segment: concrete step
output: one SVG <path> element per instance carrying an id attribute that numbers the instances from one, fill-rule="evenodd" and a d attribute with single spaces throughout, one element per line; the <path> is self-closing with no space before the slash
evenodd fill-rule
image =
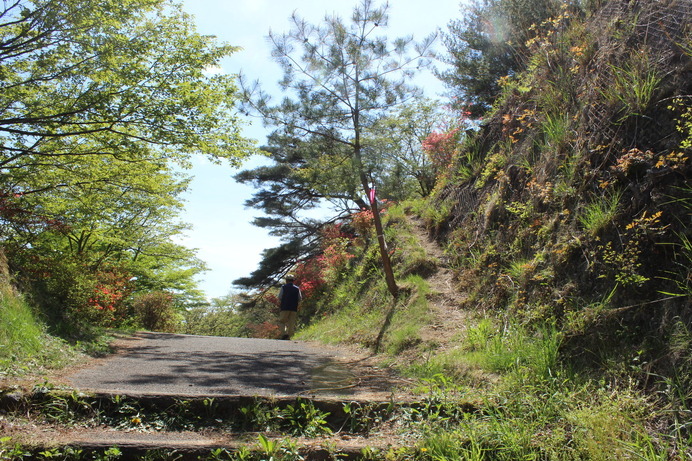
<path id="1" fill-rule="evenodd" d="M 85 393 L 69 389 L 40 389 L 28 392 L 15 389 L 0 390 L 0 412 L 6 414 L 36 414 L 46 416 L 51 420 L 66 418 L 77 420 L 119 418 L 124 420 L 130 417 L 145 420 L 148 415 L 163 415 L 170 418 L 193 421 L 201 426 L 209 425 L 214 426 L 215 422 L 222 421 L 246 427 L 252 418 L 262 416 L 261 412 L 283 412 L 299 418 L 310 412 L 319 413 L 325 420 L 326 425 L 335 432 L 350 424 L 354 418 L 384 420 L 391 412 L 405 408 L 421 408 L 424 404 L 417 402 L 374 401 L 344 400 L 329 398 L 225 396 L 147 395 L 124 395 L 105 393 Z"/>
<path id="2" fill-rule="evenodd" d="M 16 445 L 24 447 L 39 459 L 38 453 L 53 450 L 62 453 L 69 449 L 80 450 L 91 457 L 82 459 L 105 459 L 102 454 L 115 446 L 121 455 L 120 459 L 140 459 L 146 455 L 149 459 L 233 459 L 231 454 L 243 450 L 261 454 L 258 459 L 271 458 L 267 452 L 271 448 L 285 452 L 295 452 L 305 459 L 360 459 L 364 451 L 373 452 L 386 451 L 389 445 L 407 446 L 399 431 L 392 429 L 403 415 L 425 417 L 432 414 L 458 421 L 479 410 L 472 403 L 421 401 L 363 401 L 328 398 L 224 396 L 147 395 L 122 395 L 106 393 L 89 394 L 69 389 L 52 389 L 38 388 L 32 391 L 9 389 L 0 392 L 0 431 L 6 447 Z"/>
<path id="3" fill-rule="evenodd" d="M 313 438 L 293 437 L 270 433 L 246 433 L 236 434 L 217 431 L 191 432 L 146 432 L 122 431 L 105 428 L 86 429 L 45 427 L 33 425 L 30 431 L 14 432 L 21 428 L 14 427 L 10 434 L 10 441 L 5 442 L 6 446 L 21 446 L 23 450 L 22 459 L 46 459 L 46 453 L 52 453 L 52 457 L 63 457 L 79 452 L 83 459 L 105 459 L 104 454 L 115 449 L 119 455 L 114 459 L 165 459 L 188 460 L 211 459 L 233 459 L 233 455 L 239 452 L 251 453 L 255 455 L 252 459 L 258 459 L 274 455 L 274 459 L 284 459 L 276 454 L 296 454 L 306 460 L 348 459 L 361 459 L 364 453 L 385 452 L 394 440 L 384 437 L 360 437 L 341 434 Z M 3 446 L 0 442 L 0 455 Z"/>

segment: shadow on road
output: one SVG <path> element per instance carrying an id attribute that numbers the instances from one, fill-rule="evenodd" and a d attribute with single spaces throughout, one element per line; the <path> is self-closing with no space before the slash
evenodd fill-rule
<path id="1" fill-rule="evenodd" d="M 314 370 L 329 364 L 332 358 L 328 355 L 298 342 L 235 338 L 220 338 L 151 333 L 139 333 L 139 340 L 128 345 L 122 353 L 106 359 L 94 367 L 84 369 L 69 378 L 79 388 L 107 392 L 149 393 L 195 395 L 292 395 L 309 391 Z"/>

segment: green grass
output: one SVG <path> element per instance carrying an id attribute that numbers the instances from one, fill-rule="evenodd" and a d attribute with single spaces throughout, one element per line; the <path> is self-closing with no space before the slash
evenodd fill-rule
<path id="1" fill-rule="evenodd" d="M 427 300 L 427 296 L 429 293 L 429 287 L 426 281 L 421 277 L 417 275 L 413 275 L 404 280 L 402 285 L 412 292 L 405 305 L 396 308 L 385 338 L 385 346 L 389 354 L 394 356 L 408 349 L 415 347 L 422 342 L 420 331 L 422 327 L 431 323 L 432 319 L 430 315 Z"/>
<path id="2" fill-rule="evenodd" d="M 46 327 L 38 318 L 33 307 L 19 294 L 7 284 L 0 284 L 0 376 L 21 376 L 31 374 L 39 374 L 47 369 L 58 369 L 66 366 L 78 358 L 80 354 L 79 350 L 96 355 L 103 354 L 104 350 L 108 347 L 106 343 L 109 338 L 102 335 L 95 338 L 88 342 L 78 343 L 74 348 L 61 339 L 50 335 L 46 331 Z"/>
<path id="3" fill-rule="evenodd" d="M 8 286 L 2 286 L 0 290 L 0 370 L 4 371 L 12 367 L 13 363 L 38 355 L 43 347 L 42 337 L 43 333 L 41 325 L 37 322 L 30 306 Z"/>
<path id="4" fill-rule="evenodd" d="M 416 346 L 421 342 L 420 329 L 431 322 L 427 300 L 430 289 L 423 276 L 435 270 L 436 262 L 429 258 L 409 229 L 403 206 L 396 206 L 387 211 L 386 220 L 387 230 L 395 236 L 388 239 L 392 247 L 396 248 L 393 259 L 400 269 L 396 275 L 397 281 L 404 295 L 394 304 L 388 292 L 380 266 L 376 243 L 372 242 L 355 257 L 353 265 L 337 278 L 338 282 L 331 287 L 322 302 L 315 321 L 301 330 L 298 336 L 303 339 L 322 341 L 326 343 L 358 343 L 364 346 L 384 350 L 394 355 Z M 415 202 L 407 205 L 414 206 Z"/>
<path id="5" fill-rule="evenodd" d="M 586 232 L 593 236 L 595 236 L 613 222 L 617 214 L 620 201 L 622 196 L 622 192 L 614 192 L 608 195 L 604 195 L 601 199 L 596 200 L 585 207 L 579 219 L 580 223 Z"/>
<path id="6" fill-rule="evenodd" d="M 564 114 L 557 115 L 547 114 L 545 121 L 542 126 L 546 147 L 556 151 L 561 151 L 568 143 L 570 135 L 570 121 L 568 115 L 563 113 Z"/>
<path id="7" fill-rule="evenodd" d="M 621 116 L 617 122 L 622 122 L 632 116 L 641 116 L 649 107 L 653 100 L 655 94 L 661 83 L 661 79 L 650 62 L 645 52 L 633 55 L 628 63 L 621 67 L 611 66 L 613 74 L 613 84 L 604 90 L 604 96 L 609 100 L 617 102 L 621 108 Z"/>
<path id="8" fill-rule="evenodd" d="M 531 459 L 570 460 L 611 460 L 627 459 L 656 460 L 665 459 L 670 450 L 667 439 L 650 435 L 646 430 L 652 422 L 652 402 L 637 390 L 624 386 L 616 386 L 577 377 L 544 379 L 539 382 L 518 382 L 505 372 L 496 383 L 481 392 L 475 386 L 451 385 L 447 390 L 439 388 L 435 389 L 437 402 L 447 402 L 445 412 L 432 411 L 407 428 L 412 432 L 419 434 L 418 459 L 434 460 L 443 459 L 475 460 L 480 459 L 504 460 Z M 466 412 L 454 411 L 450 403 L 455 396 L 474 396 L 476 411 Z M 447 398 L 439 392 L 448 393 Z"/>
<path id="9" fill-rule="evenodd" d="M 0 351 L 0 357 L 6 358 L 12 354 L 26 353 L 27 354 L 36 353 L 41 350 L 41 342 L 39 339 L 43 331 L 34 317 L 34 315 L 27 303 L 18 295 L 12 292 L 9 287 L 3 287 L 0 291 L 0 308 L 3 312 L 0 316 L 0 343 L 3 347 Z"/>
<path id="10" fill-rule="evenodd" d="M 399 459 L 513 460 L 517 459 L 588 460 L 630 459 L 659 460 L 684 447 L 689 435 L 689 398 L 684 370 L 678 383 L 669 382 L 668 415 L 661 414 L 660 404 L 637 388 L 624 371 L 604 364 L 601 374 L 575 368 L 580 364 L 562 360 L 570 345 L 564 339 L 588 329 L 610 305 L 612 293 L 585 307 L 565 305 L 563 324 L 523 324 L 508 311 L 469 312 L 468 322 L 443 350 L 423 341 L 421 329 L 432 322 L 428 304 L 429 287 L 426 275 L 400 269 L 421 266 L 426 257 L 415 244 L 404 221 L 398 218 L 390 232 L 396 244 L 397 265 L 400 270 L 398 281 L 405 295 L 393 308 L 380 273 L 354 268 L 361 275 L 344 274 L 343 283 L 330 290 L 328 315 L 305 331 L 306 338 L 370 345 L 386 325 L 380 349 L 383 363 L 395 364 L 407 376 L 420 384 L 416 391 L 425 405 L 410 414 L 398 416 L 397 424 L 415 441 Z M 580 223 L 591 233 L 598 234 L 617 213 L 621 194 L 610 194 L 586 207 Z M 504 270 L 519 282 L 532 273 L 534 259 L 519 259 L 507 265 Z M 671 353 L 685 354 L 690 344 L 689 330 L 682 323 L 671 343 Z M 362 259 L 363 267 L 372 267 L 374 258 Z M 468 412 L 461 399 L 475 406 L 477 410 Z M 664 430 L 652 430 L 656 425 L 667 426 Z M 434 381 L 444 384 L 432 386 L 424 385 Z"/>
<path id="11" fill-rule="evenodd" d="M 490 319 L 485 318 L 469 328 L 457 348 L 428 358 L 425 363 L 413 366 L 410 370 L 420 378 L 429 378 L 438 373 L 443 373 L 458 377 L 468 376 L 470 370 L 475 368 L 487 374 L 501 374 L 508 378 L 520 383 L 530 381 L 535 383 L 561 374 L 559 362 L 559 349 L 562 339 L 560 332 L 552 324 L 531 331 L 519 325 L 496 326 Z"/>
<path id="12" fill-rule="evenodd" d="M 383 276 L 376 276 L 373 283 L 368 283 L 361 287 L 359 282 L 364 280 L 358 269 L 350 272 L 339 284 L 331 288 L 327 299 L 323 300 L 320 310 L 312 320 L 311 324 L 307 325 L 298 332 L 298 338 L 319 341 L 329 344 L 342 343 L 357 343 L 369 345 L 374 343 L 379 331 L 385 320 L 387 313 L 387 308 L 391 303 L 384 280 Z M 369 260 L 364 260 L 358 263 L 361 269 L 370 265 Z"/>

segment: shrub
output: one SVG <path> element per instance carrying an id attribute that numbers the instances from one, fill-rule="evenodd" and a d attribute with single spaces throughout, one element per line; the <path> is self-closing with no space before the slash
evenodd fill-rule
<path id="1" fill-rule="evenodd" d="M 135 298 L 132 305 L 137 323 L 148 330 L 166 332 L 175 332 L 179 324 L 178 316 L 174 309 L 173 297 L 170 293 L 162 291 L 157 291 L 140 295 Z"/>
<path id="2" fill-rule="evenodd" d="M 460 133 L 460 128 L 454 128 L 444 132 L 433 132 L 424 139 L 422 143 L 423 150 L 429 157 L 433 165 L 435 170 L 438 175 L 444 172 L 448 169 L 452 162 L 456 147 L 459 141 Z"/>
<path id="3" fill-rule="evenodd" d="M 258 324 L 251 323 L 246 326 L 250 331 L 250 337 L 255 338 L 271 339 L 275 339 L 280 336 L 279 331 L 278 325 L 268 321 Z"/>

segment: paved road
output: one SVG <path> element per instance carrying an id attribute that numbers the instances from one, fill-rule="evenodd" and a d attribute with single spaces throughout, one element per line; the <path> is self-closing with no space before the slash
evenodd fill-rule
<path id="1" fill-rule="evenodd" d="M 139 333 L 129 340 L 121 353 L 100 361 L 67 377 L 74 387 L 85 390 L 116 393 L 205 396 L 212 395 L 288 396 L 310 391 L 314 387 L 313 378 L 327 368 L 337 366 L 332 360 L 332 354 L 300 342 L 257 339 L 213 337 L 150 333 Z"/>

